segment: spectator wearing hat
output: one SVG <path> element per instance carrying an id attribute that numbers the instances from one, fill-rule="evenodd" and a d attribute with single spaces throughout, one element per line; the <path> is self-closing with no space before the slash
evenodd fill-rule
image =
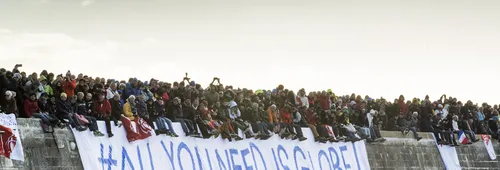
<path id="1" fill-rule="evenodd" d="M 48 82 L 47 78 L 43 75 L 41 75 L 39 79 L 40 84 L 38 88 L 40 89 L 37 91 L 42 91 L 39 97 L 37 94 L 37 99 L 39 99 L 42 93 L 43 95 L 43 93 L 47 94 L 48 97 L 50 97 L 54 95 L 53 89 L 51 87 L 48 83 Z"/>
<path id="2" fill-rule="evenodd" d="M 18 107 L 17 102 L 15 96 L 16 98 L 16 93 L 11 91 L 6 91 L 5 94 L 5 99 L 1 106 L 2 106 L 1 111 L 7 114 L 15 114 L 17 117 L 18 113 Z"/>

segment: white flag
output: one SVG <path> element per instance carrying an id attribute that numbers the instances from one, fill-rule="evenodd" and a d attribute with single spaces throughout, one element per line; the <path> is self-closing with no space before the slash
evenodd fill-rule
<path id="1" fill-rule="evenodd" d="M 496 156 L 495 152 L 493 148 L 493 145 L 490 139 L 490 136 L 488 135 L 482 134 L 481 137 L 483 141 L 483 142 L 485 145 L 485 147 L 489 155 L 491 160 L 496 160 Z"/>

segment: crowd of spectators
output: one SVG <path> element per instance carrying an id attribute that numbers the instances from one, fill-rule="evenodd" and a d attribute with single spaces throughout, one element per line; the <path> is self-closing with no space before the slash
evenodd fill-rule
<path id="1" fill-rule="evenodd" d="M 98 129 L 96 120 L 105 120 L 108 137 L 113 137 L 111 126 L 121 126 L 120 119 L 124 117 L 133 120 L 139 118 L 146 120 L 155 130 L 157 135 L 165 134 L 174 137 L 179 137 L 172 127 L 172 122 L 179 122 L 186 136 L 206 138 L 221 136 L 229 140 L 241 140 L 245 138 L 267 139 L 273 135 L 278 135 L 282 138 L 302 141 L 306 140 L 301 127 L 311 128 L 315 141 L 324 143 L 328 142 L 365 140 L 369 142 L 382 142 L 386 140 L 381 136 L 380 130 L 397 131 L 407 135 L 411 132 L 416 140 L 420 140 L 418 132 L 433 132 L 439 144 L 458 145 L 455 135 L 462 130 L 472 142 L 476 142 L 475 133 L 489 134 L 498 140 L 498 115 L 499 109 L 497 105 L 491 106 L 486 103 L 480 105 L 474 104 L 470 101 L 463 103 L 454 98 L 444 95 L 438 100 L 432 100 L 427 96 L 423 99 L 406 100 L 403 95 L 391 102 L 383 98 L 377 99 L 353 94 L 340 97 L 329 90 L 306 93 L 305 88 L 295 92 L 281 85 L 271 90 L 255 90 L 235 88 L 222 85 L 219 78 L 215 77 L 210 85 L 205 88 L 193 81 L 186 75 L 182 81 L 170 83 L 157 80 L 141 81 L 135 78 L 124 81 L 87 76 L 82 74 L 74 75 L 69 71 L 65 74 L 55 75 L 44 70 L 40 73 L 27 74 L 19 70 L 20 64 L 10 71 L 0 68 L 0 112 L 27 118 L 34 117 L 42 119 L 41 125 L 46 132 L 51 132 L 55 128 L 64 128 L 68 125 L 80 131 L 90 130 L 97 136 L 105 136 Z M 238 130 L 242 130 L 245 136 L 238 136 Z"/>

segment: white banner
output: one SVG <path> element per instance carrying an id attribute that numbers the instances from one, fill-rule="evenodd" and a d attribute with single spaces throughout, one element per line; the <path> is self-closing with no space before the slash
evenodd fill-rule
<path id="1" fill-rule="evenodd" d="M 434 135 L 432 135 L 436 144 L 443 162 L 447 170 L 461 170 L 461 166 L 459 162 L 458 155 L 455 148 L 447 145 L 438 144 L 436 140 Z"/>
<path id="2" fill-rule="evenodd" d="M 24 156 L 23 147 L 21 142 L 21 138 L 18 127 L 16 118 L 14 114 L 8 114 L 0 113 L 0 124 L 9 128 L 11 128 L 16 137 L 17 138 L 15 147 L 10 156 L 10 159 L 15 160 L 24 161 Z"/>
<path id="3" fill-rule="evenodd" d="M 489 156 L 491 160 L 496 160 L 496 156 L 493 146 L 492 142 L 489 135 L 483 134 L 482 133 L 481 137 L 486 149 Z"/>
<path id="4" fill-rule="evenodd" d="M 146 139 L 131 143 L 127 141 L 125 129 L 116 127 L 112 124 L 114 137 L 94 137 L 91 131 L 80 132 L 73 130 L 83 165 L 86 170 L 104 170 L 125 169 L 152 170 L 156 169 L 187 170 L 230 170 L 253 169 L 258 170 L 281 169 L 321 170 L 326 169 L 343 169 L 366 170 L 370 169 L 364 141 L 353 143 L 331 143 L 321 144 L 314 141 L 310 129 L 303 128 L 303 132 L 309 139 L 302 142 L 282 139 L 276 135 L 267 140 L 246 139 L 236 142 L 230 142 L 221 138 L 213 139 L 207 139 L 184 137 L 180 124 L 174 123 L 174 129 L 181 137 L 175 138 L 162 135 L 154 135 Z M 98 121 L 100 132 L 106 132 L 104 122 Z"/>

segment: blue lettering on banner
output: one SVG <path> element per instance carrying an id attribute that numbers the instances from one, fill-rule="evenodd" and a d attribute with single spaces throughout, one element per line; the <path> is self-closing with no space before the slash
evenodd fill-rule
<path id="1" fill-rule="evenodd" d="M 327 161 L 329 166 L 328 169 L 331 169 L 332 165 L 331 167 L 331 163 L 330 159 L 328 159 L 326 152 L 324 150 L 320 150 L 322 151 L 319 151 L 318 155 L 318 159 L 320 170 L 323 170 L 321 158 L 324 157 L 325 157 Z"/>
<path id="2" fill-rule="evenodd" d="M 111 170 L 112 166 L 117 166 L 117 160 L 113 159 L 112 158 L 112 147 L 110 144 L 109 148 L 108 159 L 104 158 L 104 146 L 101 142 L 100 147 L 100 156 L 101 156 L 98 160 L 102 165 L 102 170 L 104 170 L 104 166 L 107 165 L 108 165 L 108 170 Z"/>
<path id="3" fill-rule="evenodd" d="M 342 146 L 341 145 L 340 150 L 342 157 L 344 166 L 346 170 L 351 168 L 350 164 L 348 164 L 347 165 L 346 160 L 344 156 L 344 152 L 347 151 L 347 147 L 346 146 Z"/>
<path id="4" fill-rule="evenodd" d="M 277 149 L 279 161 L 281 166 L 284 170 L 290 170 L 290 168 L 288 166 L 284 165 L 283 164 L 283 160 L 282 160 L 280 155 L 282 155 L 279 153 L 283 152 L 284 153 L 287 160 L 288 160 L 288 155 L 286 151 L 282 145 L 278 145 L 278 151 Z"/>
<path id="5" fill-rule="evenodd" d="M 259 153 L 259 155 L 264 166 L 264 169 L 266 170 L 267 168 L 267 166 L 264 158 L 260 150 L 257 145 L 253 144 L 255 143 L 250 142 L 250 148 L 253 160 L 255 164 L 255 169 L 258 170 L 257 162 L 255 158 L 255 155 L 254 150 Z"/>
<path id="6" fill-rule="evenodd" d="M 174 162 L 173 153 L 173 142 L 170 142 L 170 153 L 167 149 L 163 141 L 160 142 L 166 154 L 170 161 L 172 168 L 172 170 L 175 170 Z"/>
<path id="7" fill-rule="evenodd" d="M 151 152 L 150 145 L 151 144 L 147 143 L 148 154 L 149 156 L 151 168 L 151 170 L 154 170 L 154 165 L 152 156 Z"/>
<path id="8" fill-rule="evenodd" d="M 328 149 L 330 157 L 330 161 L 331 161 L 333 166 L 332 169 L 337 170 L 341 170 L 343 169 L 339 167 L 340 165 L 338 154 L 336 150 L 332 147 L 329 147 Z M 336 160 L 334 164 L 333 157 L 332 153 L 336 154 L 335 155 L 335 158 Z M 345 163 L 345 160 L 344 161 Z M 347 170 L 347 167 L 346 168 Z"/>
<path id="9" fill-rule="evenodd" d="M 122 170 L 124 170 L 126 165 L 125 162 L 126 159 L 128 164 L 132 170 L 136 170 L 135 169 L 131 160 L 125 148 L 123 146 L 122 149 Z"/>
<path id="10" fill-rule="evenodd" d="M 296 170 L 299 170 L 298 165 L 297 159 L 297 155 L 298 151 L 302 156 L 302 159 L 306 159 L 306 158 L 303 151 L 302 150 L 299 146 L 295 146 L 294 149 L 294 156 L 295 166 Z M 301 167 L 301 170 L 310 170 L 309 168 L 305 167 Z"/>
<path id="11" fill-rule="evenodd" d="M 181 157 L 182 149 L 186 150 L 189 155 L 191 159 L 192 165 L 192 169 L 194 170 L 195 168 L 195 164 L 193 156 L 188 146 L 183 142 L 181 142 L 178 146 L 177 152 L 177 156 L 179 164 L 181 170 L 183 170 L 183 165 L 181 163 Z"/>
<path id="12" fill-rule="evenodd" d="M 142 170 L 144 170 L 142 160 L 141 153 L 139 147 L 140 146 L 135 147 L 137 148 L 137 152 L 140 168 Z"/>
<path id="13" fill-rule="evenodd" d="M 176 145 L 173 141 L 169 141 L 169 146 L 162 139 L 159 143 L 163 149 L 165 155 L 171 165 L 163 165 L 160 169 L 165 168 L 175 170 L 177 166 L 181 170 L 187 169 L 200 170 L 211 170 L 215 169 L 228 170 L 263 170 L 268 169 L 265 157 L 257 144 L 250 142 L 246 148 L 239 148 L 219 149 L 209 150 L 209 148 L 201 148 L 198 146 L 188 146 L 186 142 L 181 142 Z M 352 144 L 352 151 L 345 145 L 341 145 L 336 147 L 332 146 L 325 149 L 312 152 L 297 145 L 292 148 L 287 148 L 294 150 L 289 150 L 279 143 L 276 147 L 270 148 L 276 169 L 285 170 L 290 170 L 294 167 L 295 170 L 313 170 L 317 167 L 321 170 L 325 169 L 342 170 L 348 170 L 353 169 L 353 165 L 357 165 L 357 170 L 361 169 L 360 163 L 356 149 L 356 145 Z M 121 148 L 121 160 L 113 159 L 113 145 L 106 147 L 101 142 L 100 147 L 100 154 L 98 158 L 102 170 L 111 170 L 118 166 L 118 162 L 121 161 L 121 170 L 128 169 L 136 170 L 134 168 L 139 166 L 140 170 L 148 169 L 155 170 L 154 153 L 158 154 L 163 152 L 151 148 L 151 143 L 145 143 L 145 146 L 140 144 L 135 146 L 137 157 L 131 157 L 130 152 L 123 145 Z M 147 149 L 147 155 L 141 151 L 141 148 Z M 356 164 L 353 163 L 355 158 Z M 317 154 L 317 157 L 312 157 Z M 144 159 L 149 158 L 149 160 Z"/>
<path id="14" fill-rule="evenodd" d="M 250 154 L 250 153 L 249 149 L 243 149 L 242 151 L 241 149 L 241 154 L 245 170 L 253 170 L 253 166 L 249 165 L 251 166 L 249 166 L 246 159 L 245 158 L 246 155 Z"/>

